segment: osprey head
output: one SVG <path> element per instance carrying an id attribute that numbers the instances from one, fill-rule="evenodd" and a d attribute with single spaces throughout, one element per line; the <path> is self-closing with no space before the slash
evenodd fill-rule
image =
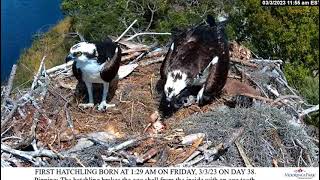
<path id="1" fill-rule="evenodd" d="M 85 42 L 81 42 L 77 44 L 76 44 L 70 48 L 70 50 L 69 55 L 65 58 L 66 62 L 70 61 L 71 60 L 86 61 L 90 59 L 96 58 L 98 56 L 97 49 L 95 45 L 96 44 Z"/>
<path id="2" fill-rule="evenodd" d="M 187 74 L 179 70 L 174 70 L 168 73 L 166 83 L 164 87 L 165 97 L 166 95 L 166 100 L 169 102 L 173 102 L 175 99 L 180 93 L 183 90 L 187 87 Z"/>

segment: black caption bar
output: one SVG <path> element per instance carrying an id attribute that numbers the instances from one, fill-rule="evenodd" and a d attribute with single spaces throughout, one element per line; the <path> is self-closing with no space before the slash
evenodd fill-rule
<path id="1" fill-rule="evenodd" d="M 319 6 L 319 0 L 261 0 L 261 5 L 264 6 Z"/>

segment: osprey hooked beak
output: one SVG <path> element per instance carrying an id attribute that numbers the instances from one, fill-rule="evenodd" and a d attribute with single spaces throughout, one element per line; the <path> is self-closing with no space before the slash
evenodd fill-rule
<path id="1" fill-rule="evenodd" d="M 66 63 L 76 58 L 71 54 L 67 54 L 69 55 L 65 58 L 65 63 Z"/>

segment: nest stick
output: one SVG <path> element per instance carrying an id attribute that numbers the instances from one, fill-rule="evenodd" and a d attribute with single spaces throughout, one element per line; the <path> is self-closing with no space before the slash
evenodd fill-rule
<path id="1" fill-rule="evenodd" d="M 139 33 L 135 34 L 132 36 L 124 40 L 129 41 L 133 39 L 138 36 L 145 35 L 170 35 L 172 34 L 167 32 L 163 33 L 151 32 L 142 32 L 144 33 Z"/>
<path id="2" fill-rule="evenodd" d="M 240 143 L 239 141 L 235 141 L 235 144 L 244 162 L 247 168 L 248 167 L 253 167 L 251 164 L 249 159 L 245 152 L 243 147 Z"/>
<path id="3" fill-rule="evenodd" d="M 31 89 L 34 89 L 37 84 L 42 72 L 44 66 L 44 62 L 46 58 L 46 56 L 43 56 L 43 57 L 40 64 L 37 74 L 34 76 L 34 80 L 32 84 Z"/>
<path id="4" fill-rule="evenodd" d="M 283 64 L 283 61 L 281 60 L 274 60 L 260 59 L 251 59 L 250 62 L 259 63 L 274 63 L 275 64 L 276 63 Z"/>
<path id="5" fill-rule="evenodd" d="M 300 117 L 304 117 L 304 116 L 309 114 L 313 112 L 319 111 L 319 105 L 320 104 L 316 105 L 310 108 L 304 110 L 300 113 Z"/>
<path id="6" fill-rule="evenodd" d="M 1 112 L 3 112 L 3 109 L 6 103 L 7 99 L 8 99 L 12 89 L 13 82 L 16 72 L 17 67 L 15 63 L 12 67 L 12 68 L 9 78 L 7 85 L 5 88 L 5 90 L 1 106 Z"/>
<path id="7" fill-rule="evenodd" d="M 241 60 L 237 58 L 230 58 L 231 63 L 232 62 L 239 63 L 246 66 L 257 68 L 258 66 L 255 64 L 245 61 Z"/>
<path id="8" fill-rule="evenodd" d="M 11 119 L 18 107 L 18 105 L 15 101 L 14 104 L 14 105 L 12 109 L 9 113 L 1 123 L 1 132 L 5 131 L 4 130 L 4 129 L 8 123 L 10 119 Z"/>
<path id="9" fill-rule="evenodd" d="M 130 29 L 137 21 L 137 19 L 135 19 L 125 31 L 114 41 L 117 42 L 121 40 L 121 39 Z"/>
<path id="10" fill-rule="evenodd" d="M 140 138 L 136 138 L 138 139 L 132 139 L 119 144 L 113 147 L 108 148 L 108 152 L 115 152 L 121 150 L 121 149 L 125 149 L 129 147 L 135 146 L 140 140 L 143 140 Z"/>
<path id="11" fill-rule="evenodd" d="M 29 146 L 36 137 L 36 130 L 39 119 L 40 114 L 39 111 L 36 111 L 34 114 L 34 116 L 31 128 L 29 135 L 17 144 L 12 146 L 12 148 L 17 149 L 25 148 L 25 147 Z"/>
<path id="12" fill-rule="evenodd" d="M 56 66 L 46 70 L 46 72 L 48 75 L 60 70 L 63 70 L 72 66 L 73 62 L 73 61 L 73 60 L 66 63 Z"/>
<path id="13" fill-rule="evenodd" d="M 46 149 L 42 149 L 35 151 L 22 151 L 14 149 L 10 147 L 5 144 L 1 144 L 1 150 L 5 152 L 9 153 L 17 157 L 21 158 L 30 162 L 37 166 L 39 166 L 43 163 L 41 161 L 36 159 L 36 157 L 44 157 L 42 156 L 53 158 L 58 158 L 59 156 L 55 153 L 52 151 Z"/>

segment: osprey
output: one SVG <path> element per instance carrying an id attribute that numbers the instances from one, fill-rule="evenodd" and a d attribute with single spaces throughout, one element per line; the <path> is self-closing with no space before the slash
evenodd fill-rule
<path id="1" fill-rule="evenodd" d="M 220 93 L 226 82 L 229 66 L 229 53 L 227 39 L 224 30 L 225 23 L 222 21 L 216 23 L 213 17 L 209 15 L 207 18 L 207 24 L 202 23 L 188 30 L 180 30 L 174 32 L 172 37 L 173 41 L 161 66 L 160 72 L 161 76 L 161 81 L 166 83 L 163 88 L 166 105 L 168 107 L 174 106 L 176 109 L 186 95 L 190 95 L 190 92 L 196 92 L 197 99 L 197 103 L 201 105 L 213 99 L 214 96 Z"/>
<path id="2" fill-rule="evenodd" d="M 89 98 L 89 102 L 84 104 L 79 104 L 79 107 L 86 108 L 93 107 L 94 103 L 92 91 L 92 84 L 94 83 L 103 84 L 103 90 L 102 99 L 100 105 L 98 106 L 98 110 L 104 110 L 110 107 L 115 106 L 106 103 L 109 87 L 110 82 L 117 77 L 117 75 L 121 60 L 121 50 L 118 45 L 108 38 L 105 41 L 97 43 L 81 42 L 71 47 L 69 55 L 66 58 L 66 62 L 73 60 L 72 70 L 74 75 L 78 81 L 83 81 L 86 86 Z"/>

